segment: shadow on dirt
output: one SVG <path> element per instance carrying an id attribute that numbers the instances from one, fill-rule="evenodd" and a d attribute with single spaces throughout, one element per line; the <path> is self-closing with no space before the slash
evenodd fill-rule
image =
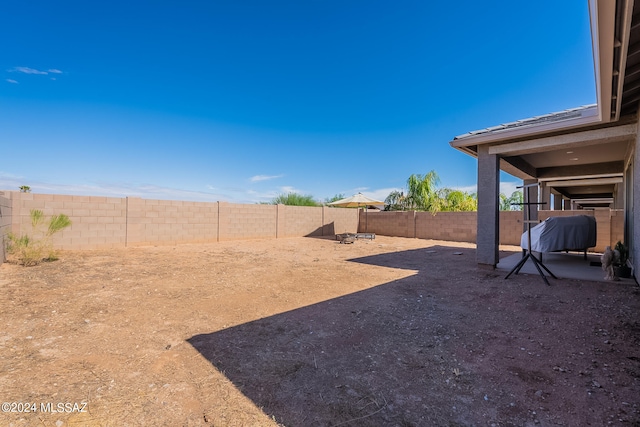
<path id="1" fill-rule="evenodd" d="M 572 314 L 557 293 L 563 292 L 563 286 L 551 290 L 516 280 L 504 281 L 501 275 L 476 269 L 475 250 L 444 246 L 434 246 L 351 259 L 348 261 L 380 267 L 416 270 L 414 275 L 357 292 L 212 333 L 193 336 L 187 341 L 264 412 L 286 426 L 351 426 L 502 425 L 536 425 L 539 416 L 528 408 L 543 409 L 550 419 L 570 421 L 577 416 L 569 392 L 586 381 L 576 373 L 574 378 L 554 370 L 553 364 L 569 356 L 548 343 L 551 339 L 567 341 L 569 347 L 583 345 L 583 336 L 565 336 L 540 321 L 562 324 L 570 321 Z M 584 299 L 598 298 L 598 289 L 589 287 Z M 531 346 L 536 341 L 536 353 L 520 351 Z M 544 402 L 553 388 L 557 396 Z M 563 375 L 563 384 L 556 382 L 556 375 Z M 335 279 L 349 281 L 348 276 Z"/>
<path id="2" fill-rule="evenodd" d="M 377 266 L 418 270 L 416 275 L 361 291 L 213 333 L 194 336 L 187 341 L 195 348 L 259 407 L 285 426 L 323 426 L 347 424 L 358 425 L 414 425 L 439 424 L 457 417 L 451 410 L 459 400 L 472 398 L 468 391 L 460 390 L 454 399 L 432 386 L 434 382 L 443 383 L 453 370 L 450 341 L 456 334 L 442 320 L 444 307 L 437 301 L 442 298 L 433 289 L 433 281 L 426 277 L 439 256 L 463 256 L 467 263 L 475 259 L 473 250 L 440 246 L 424 249 L 396 252 L 348 260 Z M 462 251 L 465 255 L 451 255 Z"/>

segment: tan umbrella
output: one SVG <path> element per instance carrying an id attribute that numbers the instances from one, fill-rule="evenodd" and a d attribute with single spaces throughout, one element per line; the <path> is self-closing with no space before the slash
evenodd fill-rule
<path id="1" fill-rule="evenodd" d="M 356 195 L 329 203 L 329 205 L 339 207 L 360 208 L 358 207 L 365 206 L 365 233 L 367 230 L 367 206 L 372 205 L 384 205 L 384 202 L 373 199 L 363 195 L 361 192 Z"/>

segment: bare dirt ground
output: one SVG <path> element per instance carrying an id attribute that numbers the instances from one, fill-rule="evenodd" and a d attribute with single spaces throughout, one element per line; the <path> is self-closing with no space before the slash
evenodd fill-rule
<path id="1" fill-rule="evenodd" d="M 9 263 L 0 266 L 0 382 L 0 426 L 567 426 L 640 425 L 640 290 L 633 284 L 554 280 L 548 288 L 538 276 L 517 275 L 504 281 L 504 272 L 478 269 L 473 244 L 382 237 L 345 246 L 329 239 L 302 238 L 61 253 L 60 260 L 28 268 Z"/>

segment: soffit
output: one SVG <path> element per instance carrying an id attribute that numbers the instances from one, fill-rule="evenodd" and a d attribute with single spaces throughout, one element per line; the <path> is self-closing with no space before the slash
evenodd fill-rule
<path id="1" fill-rule="evenodd" d="M 583 147 L 576 147 L 565 149 L 552 150 L 533 154 L 521 155 L 522 159 L 536 169 L 543 168 L 604 163 L 623 161 L 628 149 L 629 141 L 619 141 L 617 142 L 599 145 L 594 145 Z"/>
<path id="2" fill-rule="evenodd" d="M 635 114 L 638 109 L 638 104 L 640 101 L 640 0 L 633 3 L 632 14 L 628 38 L 629 42 L 627 50 L 623 88 L 622 92 L 621 115 Z"/>

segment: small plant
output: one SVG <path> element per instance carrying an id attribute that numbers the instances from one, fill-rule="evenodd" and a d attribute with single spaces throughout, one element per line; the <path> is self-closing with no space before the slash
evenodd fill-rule
<path id="1" fill-rule="evenodd" d="M 52 216 L 47 223 L 42 210 L 31 210 L 30 215 L 32 228 L 30 233 L 18 236 L 12 233 L 8 233 L 8 239 L 7 252 L 16 257 L 19 263 L 25 266 L 31 266 L 36 265 L 42 261 L 52 261 L 57 259 L 56 252 L 53 248 L 52 239 L 52 235 L 71 225 L 71 221 L 67 215 L 61 214 Z"/>
<path id="2" fill-rule="evenodd" d="M 27 193 L 28 193 L 32 190 L 31 189 L 29 186 L 25 185 L 19 187 L 20 192 Z"/>
<path id="3" fill-rule="evenodd" d="M 627 265 L 627 261 L 629 256 L 629 251 L 627 246 L 620 241 L 619 240 L 615 246 L 615 252 L 619 253 L 619 257 L 615 264 L 614 270 L 617 277 L 627 278 L 631 277 L 631 268 Z"/>
<path id="4" fill-rule="evenodd" d="M 620 241 L 619 240 L 616 244 L 614 249 L 619 252 L 619 259 L 617 263 L 615 264 L 623 266 L 626 265 L 628 258 L 629 252 L 627 246 Z"/>

